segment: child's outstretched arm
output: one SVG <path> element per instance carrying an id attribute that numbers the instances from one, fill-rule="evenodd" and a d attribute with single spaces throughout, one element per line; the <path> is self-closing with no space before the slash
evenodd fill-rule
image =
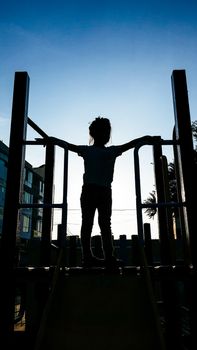
<path id="1" fill-rule="evenodd" d="M 135 147 L 139 142 L 144 142 L 148 144 L 148 143 L 152 143 L 154 138 L 156 137 L 152 136 L 147 135 L 145 136 L 131 140 L 130 142 L 120 145 L 120 146 L 122 153 L 130 149 Z"/>
<path id="2" fill-rule="evenodd" d="M 69 143 L 61 139 L 54 137 L 47 137 L 46 139 L 46 143 L 49 142 L 51 142 L 63 148 L 68 148 L 70 151 L 78 153 L 79 151 L 79 146 Z M 37 140 L 39 140 L 38 138 Z"/>
<path id="3" fill-rule="evenodd" d="M 77 145 L 69 143 L 68 142 L 61 139 L 56 138 L 54 137 L 50 137 L 50 138 L 55 144 L 60 146 L 60 147 L 64 148 L 68 147 L 69 150 L 73 152 L 78 153 L 79 151 L 79 147 Z"/>

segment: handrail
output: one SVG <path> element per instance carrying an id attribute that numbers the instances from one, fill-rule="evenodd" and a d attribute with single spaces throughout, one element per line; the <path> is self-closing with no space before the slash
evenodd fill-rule
<path id="1" fill-rule="evenodd" d="M 19 202 L 18 208 L 61 208 L 63 207 L 63 203 L 44 203 L 46 204 L 40 203 L 31 203 L 31 204 L 26 203 L 22 203 L 20 204 Z"/>
<path id="2" fill-rule="evenodd" d="M 136 201 L 137 223 L 139 241 L 142 245 L 144 241 L 143 232 L 143 226 L 142 209 L 145 208 L 150 208 L 169 207 L 181 207 L 186 205 L 186 202 L 159 202 L 151 204 L 148 204 L 142 203 L 141 194 L 140 170 L 139 159 L 139 151 L 141 147 L 146 145 L 150 145 L 154 146 L 155 144 L 166 145 L 175 145 L 180 144 L 175 140 L 165 140 L 161 139 L 158 135 L 157 140 L 156 140 L 151 143 L 151 142 L 146 143 L 145 141 L 141 141 L 135 146 L 134 151 L 134 165 L 135 179 Z"/>
<path id="3" fill-rule="evenodd" d="M 67 216 L 68 206 L 67 202 L 68 182 L 68 148 L 64 149 L 64 165 L 63 184 L 63 195 L 62 214 L 62 219 L 61 217 L 62 227 L 61 234 L 60 245 L 61 247 L 65 246 L 65 240 L 67 233 Z"/>
<path id="4" fill-rule="evenodd" d="M 49 136 L 34 122 L 28 117 L 28 118 L 27 120 L 29 125 L 43 137 L 45 138 Z"/>
<path id="5" fill-rule="evenodd" d="M 148 204 L 149 203 L 145 204 L 146 203 L 142 204 L 141 203 L 141 208 L 151 208 L 168 207 L 175 207 L 179 208 L 185 206 L 186 206 L 186 202 L 185 201 L 183 202 L 178 202 L 170 201 L 168 202 L 163 202 Z"/>
<path id="6" fill-rule="evenodd" d="M 62 210 L 61 227 L 62 225 L 61 236 L 61 243 L 60 241 L 62 248 L 65 244 L 65 240 L 67 233 L 67 190 L 68 168 L 68 149 L 65 145 L 65 147 L 63 147 L 64 151 L 64 160 L 63 187 L 63 199 L 62 203 L 20 203 L 18 204 L 18 208 L 41 208 L 45 209 L 49 208 L 61 208 Z M 47 141 L 48 136 L 36 123 L 32 121 L 32 119 L 28 117 L 27 121 L 30 126 L 43 137 L 44 140 L 41 139 L 37 140 L 24 140 L 23 144 L 28 145 L 43 145 L 47 147 Z M 53 146 L 58 146 L 58 145 L 53 142 Z"/>

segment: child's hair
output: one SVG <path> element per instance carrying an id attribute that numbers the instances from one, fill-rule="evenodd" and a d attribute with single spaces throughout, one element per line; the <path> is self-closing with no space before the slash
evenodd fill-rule
<path id="1" fill-rule="evenodd" d="M 99 142 L 104 144 L 104 145 L 108 143 L 110 139 L 111 133 L 111 124 L 109 120 L 110 119 L 105 118 L 98 116 L 100 117 L 95 118 L 95 120 L 90 124 L 89 128 L 89 132 L 91 139 L 90 141 L 95 140 L 93 141 Z"/>

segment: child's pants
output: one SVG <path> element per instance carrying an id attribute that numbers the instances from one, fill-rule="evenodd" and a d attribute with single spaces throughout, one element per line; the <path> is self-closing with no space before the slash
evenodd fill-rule
<path id="1" fill-rule="evenodd" d="M 92 184 L 86 184 L 82 186 L 81 203 L 82 218 L 81 235 L 81 241 L 83 253 L 83 258 L 88 258 L 92 256 L 91 245 L 91 237 L 92 229 L 94 221 L 94 217 L 96 209 L 98 210 L 98 221 L 101 232 L 102 242 L 104 254 L 104 258 L 110 258 L 113 254 L 113 246 L 111 230 L 112 199 L 111 188 L 96 185 Z"/>

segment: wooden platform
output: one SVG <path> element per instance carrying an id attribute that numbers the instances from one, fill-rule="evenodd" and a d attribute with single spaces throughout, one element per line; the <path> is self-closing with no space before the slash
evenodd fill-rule
<path id="1" fill-rule="evenodd" d="M 95 269 L 87 271 L 82 269 L 73 268 L 61 275 L 58 280 L 51 299 L 46 308 L 37 340 L 36 346 L 36 350 L 46 349 L 49 350 L 77 350 L 81 349 L 90 350 L 107 350 L 111 349 L 116 350 L 164 350 L 163 339 L 154 303 L 147 286 L 146 279 L 139 275 L 137 271 L 129 270 L 110 272 L 100 269 Z"/>

